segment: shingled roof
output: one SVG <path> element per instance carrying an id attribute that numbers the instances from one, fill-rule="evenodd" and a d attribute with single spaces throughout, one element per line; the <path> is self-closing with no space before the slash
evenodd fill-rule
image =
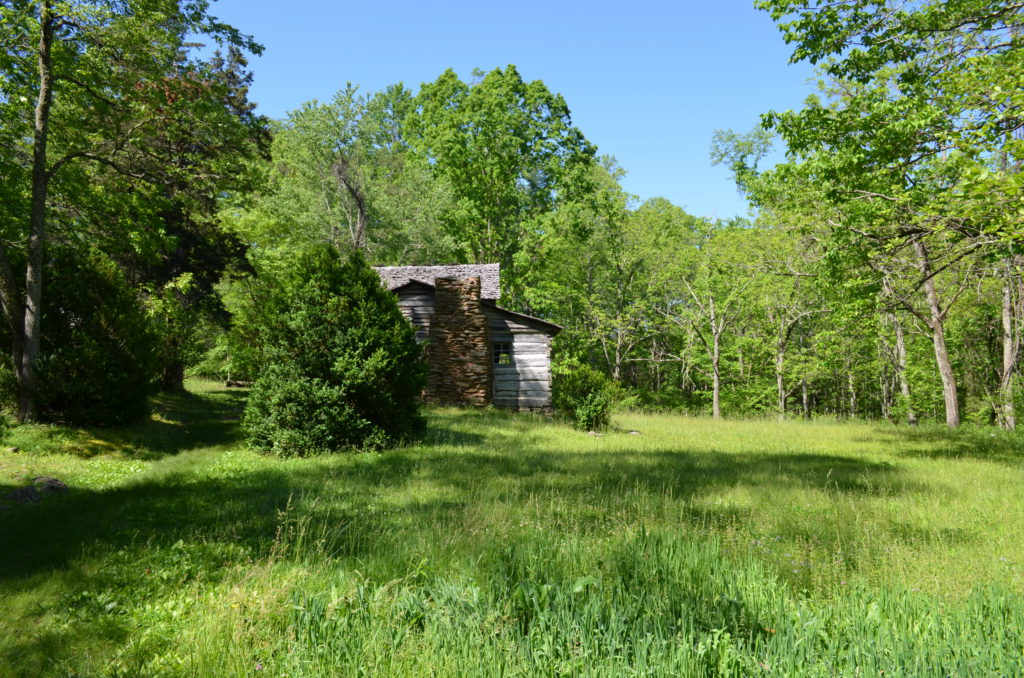
<path id="1" fill-rule="evenodd" d="M 481 298 L 494 301 L 500 297 L 500 264 L 467 265 L 407 266 L 373 267 L 389 290 L 394 290 L 412 281 L 422 282 L 434 286 L 436 278 L 457 278 L 479 277 L 481 282 Z"/>

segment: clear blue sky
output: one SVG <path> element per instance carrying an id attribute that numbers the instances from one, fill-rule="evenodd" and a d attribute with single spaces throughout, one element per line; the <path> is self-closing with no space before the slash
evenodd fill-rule
<path id="1" fill-rule="evenodd" d="M 267 50 L 251 62 L 255 78 L 250 94 L 263 114 L 276 118 L 312 99 L 327 100 L 350 80 L 368 94 L 400 81 L 415 91 L 450 67 L 467 80 L 475 67 L 488 70 L 514 63 L 525 80 L 539 79 L 566 98 L 575 123 L 602 153 L 614 155 L 627 173 L 624 188 L 644 199 L 660 195 L 696 214 L 720 218 L 748 212 L 724 168 L 710 166 L 710 139 L 715 128 L 751 129 L 762 112 L 800 107 L 810 88 L 811 67 L 787 65 L 790 50 L 767 15 L 754 9 L 751 0 L 720 0 L 716 2 L 525 0 L 517 2 L 350 2 L 323 0 L 218 0 L 210 13 L 256 38 Z"/>

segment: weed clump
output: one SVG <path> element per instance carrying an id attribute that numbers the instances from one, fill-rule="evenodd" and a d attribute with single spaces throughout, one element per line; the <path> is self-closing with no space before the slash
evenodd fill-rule
<path id="1" fill-rule="evenodd" d="M 596 431 L 606 429 L 610 424 L 612 409 L 615 403 L 614 384 L 607 376 L 591 367 L 574 359 L 569 359 L 554 365 L 553 404 L 555 410 L 572 421 L 577 428 Z"/>

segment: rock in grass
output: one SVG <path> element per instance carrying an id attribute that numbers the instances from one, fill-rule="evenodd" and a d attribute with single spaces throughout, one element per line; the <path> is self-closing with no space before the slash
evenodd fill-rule
<path id="1" fill-rule="evenodd" d="M 9 493 L 5 498 L 13 503 L 22 505 L 40 502 L 42 498 L 38 491 L 33 487 L 27 487 L 17 488 Z"/>
<path id="2" fill-rule="evenodd" d="M 37 476 L 32 479 L 33 485 L 17 488 L 7 494 L 4 499 L 15 504 L 24 505 L 41 502 L 43 498 L 68 492 L 70 488 L 62 481 L 53 477 L 43 476 Z"/>
<path id="3" fill-rule="evenodd" d="M 42 496 L 48 496 L 58 494 L 62 494 L 68 492 L 69 488 L 64 482 L 52 477 L 42 476 L 38 476 L 33 479 L 34 486 Z"/>

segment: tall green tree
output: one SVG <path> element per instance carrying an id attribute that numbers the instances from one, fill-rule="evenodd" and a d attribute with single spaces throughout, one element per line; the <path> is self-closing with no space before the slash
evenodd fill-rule
<path id="1" fill-rule="evenodd" d="M 540 221 L 561 205 L 588 191 L 587 183 L 595 149 L 571 122 L 570 110 L 562 96 L 553 93 L 540 81 L 525 82 L 513 65 L 488 72 L 473 83 L 465 83 L 449 68 L 436 81 L 423 85 L 415 101 L 415 111 L 406 118 L 405 135 L 409 144 L 427 159 L 434 174 L 450 185 L 454 203 L 441 215 L 446 232 L 460 245 L 459 259 L 472 263 L 499 262 L 502 266 L 504 292 L 513 305 L 523 304 L 517 256 L 540 232 Z"/>
<path id="2" fill-rule="evenodd" d="M 14 128 L 1 139 L 7 148 L 0 155 L 25 167 L 16 175 L 23 186 L 5 189 L 6 195 L 24 199 L 28 205 L 13 209 L 21 219 L 3 225 L 5 242 L 0 248 L 0 301 L 10 328 L 12 361 L 19 392 L 18 420 L 27 421 L 37 417 L 33 394 L 42 327 L 40 314 L 47 262 L 46 245 L 60 223 L 65 240 L 84 235 L 78 198 L 86 192 L 82 164 L 100 166 L 131 182 L 165 186 L 185 185 L 210 190 L 228 170 L 217 163 L 224 155 L 208 156 L 211 141 L 216 140 L 228 148 L 244 134 L 248 121 L 231 110 L 231 84 L 219 75 L 215 62 L 197 57 L 193 47 L 196 36 L 206 36 L 228 47 L 258 52 L 259 45 L 209 15 L 206 1 L 148 0 L 106 1 L 8 0 L 1 4 L 0 43 L 7 47 L 7 55 L 0 63 L 0 117 Z M 25 273 L 22 279 L 13 268 L 17 252 L 24 251 Z"/>
<path id="3" fill-rule="evenodd" d="M 756 279 L 755 270 L 750 264 L 748 244 L 755 232 L 745 228 L 740 223 L 718 223 L 705 225 L 690 265 L 667 291 L 672 295 L 664 313 L 678 327 L 691 329 L 709 359 L 707 372 L 712 386 L 712 417 L 720 419 L 726 341 L 743 317 L 745 309 L 749 307 L 748 289 Z"/>
<path id="4" fill-rule="evenodd" d="M 309 101 L 276 123 L 269 161 L 256 164 L 262 183 L 254 193 L 240 196 L 222 215 L 231 230 L 257 246 L 251 254 L 265 261 L 276 258 L 288 260 L 294 253 L 315 243 L 328 242 L 338 250 L 361 249 L 374 264 L 429 264 L 452 259 L 453 242 L 440 230 L 440 215 L 450 201 L 446 185 L 432 176 L 428 164 L 409 148 L 402 135 L 403 121 L 412 108 L 412 94 L 399 84 L 366 97 L 350 84 L 327 102 Z"/>
<path id="5" fill-rule="evenodd" d="M 1024 119 L 1022 40 L 1023 6 L 996 0 L 931 1 L 909 4 L 885 0 L 852 0 L 824 5 L 800 0 L 760 0 L 755 5 L 771 13 L 787 41 L 796 45 L 791 59 L 819 63 L 827 80 L 825 103 L 812 98 L 802 111 L 766 114 L 763 122 L 782 136 L 792 157 L 800 159 L 811 178 L 825 189 L 834 205 L 845 205 L 847 218 L 842 225 L 879 253 L 907 248 L 916 263 L 918 287 L 926 302 L 937 368 L 942 378 L 947 423 L 954 427 L 960 422 L 958 389 L 944 327 L 949 310 L 934 280 L 946 268 L 941 256 L 953 250 L 968 251 L 970 257 L 985 256 L 1006 246 L 1019 247 L 1024 240 L 1024 224 L 1018 210 L 1006 209 L 1023 198 L 1019 177 Z"/>
<path id="6" fill-rule="evenodd" d="M 420 412 L 420 396 L 426 382 L 426 366 L 413 328 L 398 308 L 396 297 L 386 290 L 359 250 L 354 250 L 343 260 L 333 247 L 321 244 L 295 257 L 291 266 L 266 276 L 264 293 L 252 336 L 263 361 L 247 405 L 242 424 L 252 447 L 284 455 L 300 455 L 313 452 L 385 447 L 408 441 L 421 433 L 425 423 Z"/>

